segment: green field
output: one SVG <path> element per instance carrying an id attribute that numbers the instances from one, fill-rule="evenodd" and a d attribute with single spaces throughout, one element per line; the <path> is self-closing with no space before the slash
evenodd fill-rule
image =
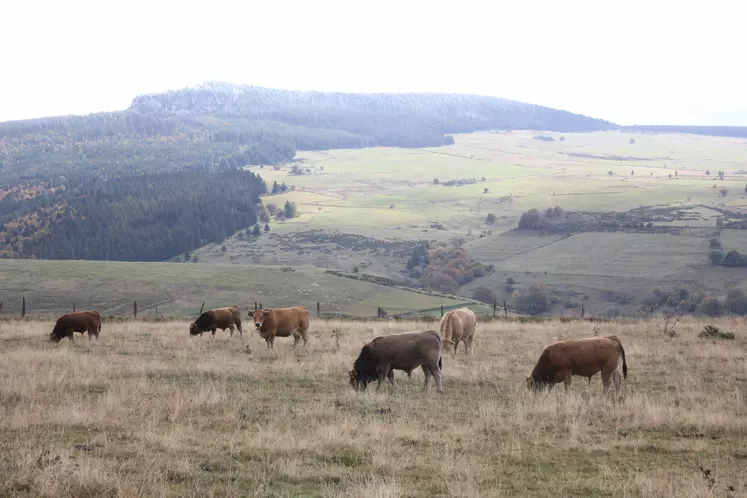
<path id="1" fill-rule="evenodd" d="M 310 267 L 289 268 L 251 265 L 208 265 L 185 263 L 131 263 L 115 262 L 0 260 L 1 301 L 5 315 L 19 315 L 21 308 L 22 297 L 26 297 L 27 315 L 52 315 L 70 311 L 75 303 L 76 309 L 95 308 L 103 315 L 128 315 L 132 313 L 133 301 L 137 301 L 140 315 L 151 316 L 157 314 L 171 316 L 197 313 L 204 301 L 206 308 L 233 305 L 254 307 L 255 301 L 266 307 L 304 305 L 314 312 L 319 301 L 322 314 L 376 316 L 378 307 L 382 307 L 390 314 L 455 306 L 469 301 L 428 295 L 332 275 L 321 269 Z"/>

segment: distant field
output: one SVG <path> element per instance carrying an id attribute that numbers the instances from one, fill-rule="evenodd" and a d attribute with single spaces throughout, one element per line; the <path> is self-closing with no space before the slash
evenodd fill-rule
<path id="1" fill-rule="evenodd" d="M 679 134 L 648 134 L 613 132 L 562 134 L 543 132 L 485 133 L 457 135 L 453 146 L 430 149 L 381 148 L 300 153 L 294 164 L 312 174 L 290 175 L 291 164 L 279 168 L 252 168 L 269 182 L 285 183 L 296 190 L 263 199 L 281 206 L 287 199 L 297 203 L 301 217 L 280 224 L 270 223 L 274 236 L 226 240 L 227 252 L 218 243 L 198 250 L 201 261 L 285 264 L 300 263 L 400 278 L 407 259 L 395 251 L 365 250 L 338 245 L 301 243 L 309 231 L 318 230 L 331 234 L 356 234 L 375 240 L 406 243 L 422 239 L 463 245 L 472 256 L 495 265 L 497 272 L 460 288 L 460 294 L 469 297 L 478 285 L 488 286 L 501 301 L 512 297 L 504 288 L 509 275 L 523 285 L 533 282 L 547 282 L 560 301 L 552 313 L 577 314 L 581 300 L 591 314 L 617 307 L 626 313 L 637 310 L 636 301 L 627 305 L 620 302 L 643 299 L 656 285 L 693 289 L 698 283 L 720 296 L 742 276 L 742 268 L 729 273 L 707 263 L 707 238 L 714 235 L 720 207 L 739 210 L 746 206 L 747 140 Z M 562 241 L 559 237 L 508 234 L 525 210 L 552 206 L 586 212 L 623 211 L 644 206 L 674 207 L 690 214 L 694 219 L 654 223 L 684 229 L 680 235 L 605 233 L 584 233 Z M 721 230 L 724 245 L 735 249 L 747 242 L 739 230 Z M 443 182 L 474 177 L 476 184 L 446 187 Z M 497 216 L 496 224 L 486 226 L 484 217 L 491 212 Z M 555 137 L 552 143 L 533 139 L 539 134 Z M 719 171 L 725 172 L 725 180 L 716 179 Z"/>
<path id="2" fill-rule="evenodd" d="M 464 302 L 336 276 L 314 267 L 296 267 L 288 272 L 277 266 L 245 265 L 209 265 L 185 263 L 140 263 L 65 261 L 0 260 L 0 296 L 4 314 L 19 314 L 21 306 L 21 298 L 26 297 L 28 315 L 55 314 L 71 311 L 74 303 L 79 310 L 93 306 L 104 315 L 128 315 L 132 313 L 133 301 L 137 299 L 139 314 L 153 316 L 157 306 L 159 315 L 197 314 L 203 301 L 206 308 L 233 305 L 253 307 L 255 300 L 267 307 L 301 304 L 314 311 L 318 301 L 324 314 L 356 314 L 363 316 L 375 316 L 380 305 L 390 314 L 458 305 Z"/>
<path id="3" fill-rule="evenodd" d="M 51 321 L 0 321 L 0 363 L 3 369 L 0 397 L 4 411 L 0 421 L 0 496 L 262 496 L 396 497 L 473 496 L 735 497 L 747 494 L 747 406 L 744 401 L 747 390 L 746 329 L 742 320 L 685 320 L 677 325 L 677 337 L 667 338 L 652 321 L 605 323 L 495 323 L 478 325 L 473 357 L 445 355 L 443 394 L 421 391 L 423 372 L 396 373 L 397 390 L 386 384 L 378 394 L 373 384 L 363 395 L 352 391 L 346 376 L 362 345 L 374 336 L 429 328 L 431 323 L 314 321 L 307 349 L 290 352 L 291 341 L 279 339 L 269 355 L 255 333 L 242 339 L 218 332 L 216 338 L 187 336 L 187 321 L 105 323 L 99 341 L 76 338 L 76 344 L 47 342 Z M 617 334 L 625 347 L 629 373 L 620 404 L 602 396 L 599 374 L 590 380 L 575 377 L 569 394 L 558 385 L 550 394 L 530 395 L 523 383 L 544 346 L 559 339 Z M 696 335 L 708 323 L 736 334 L 734 341 L 701 340 Z"/>

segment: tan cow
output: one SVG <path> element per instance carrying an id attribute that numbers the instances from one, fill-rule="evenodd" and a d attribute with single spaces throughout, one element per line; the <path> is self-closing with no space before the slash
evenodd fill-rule
<path id="1" fill-rule="evenodd" d="M 619 396 L 622 386 L 622 379 L 627 377 L 627 366 L 624 349 L 618 337 L 614 335 L 603 337 L 595 337 L 561 341 L 547 346 L 542 352 L 539 359 L 531 373 L 526 379 L 527 389 L 538 391 L 546 388 L 551 389 L 555 383 L 563 382 L 567 392 L 569 390 L 572 376 L 590 377 L 601 371 L 603 386 L 603 392 L 608 393 L 614 383 L 615 391 Z"/>
<path id="2" fill-rule="evenodd" d="M 230 331 L 230 337 L 233 337 L 234 327 L 238 328 L 241 337 L 243 337 L 243 333 L 241 321 L 241 313 L 237 305 L 205 311 L 190 326 L 190 336 L 200 335 L 204 332 L 211 332 L 214 338 L 217 329 L 225 330 L 227 327 Z"/>
<path id="3" fill-rule="evenodd" d="M 82 334 L 88 333 L 89 342 L 93 335 L 98 339 L 101 328 L 101 319 L 100 315 L 96 310 L 91 311 L 83 311 L 66 314 L 58 318 L 50 335 L 50 341 L 58 342 L 65 337 L 68 337 L 71 343 L 74 343 L 73 332 L 78 332 Z"/>
<path id="4" fill-rule="evenodd" d="M 476 326 L 476 316 L 471 310 L 465 307 L 445 313 L 440 322 L 441 339 L 445 348 L 452 344 L 454 345 L 454 354 L 456 354 L 459 342 L 463 342 L 465 353 L 469 355 L 473 354 L 473 343 Z"/>
<path id="5" fill-rule="evenodd" d="M 253 318 L 256 328 L 260 336 L 266 341 L 267 349 L 274 349 L 274 341 L 275 337 L 294 337 L 294 342 L 291 351 L 295 348 L 302 337 L 304 342 L 304 347 L 306 347 L 308 339 L 308 332 L 310 321 L 310 315 L 306 307 L 302 306 L 296 306 L 288 308 L 278 308 L 262 309 L 254 311 Z"/>
<path id="6" fill-rule="evenodd" d="M 378 380 L 377 392 L 380 388 L 383 380 L 387 378 L 396 387 L 393 370 L 404 370 L 410 377 L 412 370 L 420 366 L 424 372 L 425 378 L 423 389 L 427 389 L 431 375 L 433 376 L 439 393 L 443 392 L 442 377 L 442 345 L 439 333 L 431 329 L 424 332 L 395 334 L 387 336 L 379 336 L 363 346 L 358 358 L 354 362 L 353 369 L 349 371 L 349 380 L 352 387 L 357 391 L 364 391 L 369 383 Z"/>

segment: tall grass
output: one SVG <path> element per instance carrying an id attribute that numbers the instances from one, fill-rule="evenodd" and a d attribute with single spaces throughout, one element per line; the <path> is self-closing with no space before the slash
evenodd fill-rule
<path id="1" fill-rule="evenodd" d="M 274 353 L 267 353 L 258 334 L 189 337 L 187 321 L 104 323 L 99 341 L 76 336 L 76 344 L 47 342 L 51 321 L 0 321 L 0 399 L 3 410 L 0 420 L 0 495 L 83 496 L 695 496 L 725 496 L 730 485 L 738 497 L 747 484 L 746 328 L 740 320 L 714 320 L 721 329 L 736 333 L 735 341 L 713 341 L 696 337 L 706 323 L 692 319 L 678 324 L 678 337 L 665 337 L 653 322 L 607 322 L 479 323 L 473 356 L 447 354 L 444 360 L 445 394 L 421 391 L 423 372 L 397 373 L 398 387 L 357 394 L 347 385 L 347 372 L 363 344 L 376 335 L 438 327 L 435 323 L 313 321 L 308 348 L 290 352 L 291 340 L 278 339 Z M 604 335 L 616 333 L 625 347 L 630 371 L 621 404 L 601 395 L 601 379 L 575 378 L 569 395 L 558 387 L 551 394 L 530 395 L 522 384 L 544 346 L 558 339 L 592 336 L 594 326 Z M 716 483 L 704 478 L 699 466 L 710 470 Z M 338 348 L 333 329 L 341 331 Z"/>

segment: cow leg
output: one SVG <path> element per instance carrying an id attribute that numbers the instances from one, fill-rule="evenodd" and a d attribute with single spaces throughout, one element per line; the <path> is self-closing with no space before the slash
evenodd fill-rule
<path id="1" fill-rule="evenodd" d="M 614 384 L 615 392 L 618 397 L 620 396 L 622 388 L 622 375 L 619 370 L 615 370 L 612 375 L 612 379 Z"/>
<path id="2" fill-rule="evenodd" d="M 271 342 L 269 337 L 265 337 L 266 345 L 266 350 L 270 350 L 271 348 Z"/>
<path id="3" fill-rule="evenodd" d="M 437 364 L 433 367 L 431 367 L 433 377 L 434 377 L 436 385 L 437 391 L 438 393 L 442 393 L 443 391 L 442 377 L 442 373 Z"/>
<path id="4" fill-rule="evenodd" d="M 603 394 L 605 394 L 609 392 L 613 386 L 612 380 L 613 374 L 610 372 L 602 372 L 603 390 Z"/>
<path id="5" fill-rule="evenodd" d="M 377 393 L 380 390 L 382 383 L 387 376 L 388 370 L 388 366 L 387 369 L 379 369 L 377 372 L 377 376 L 378 384 L 376 389 Z"/>
<path id="6" fill-rule="evenodd" d="M 237 327 L 240 334 L 240 337 L 243 338 L 243 330 L 241 324 L 237 324 Z"/>
<path id="7" fill-rule="evenodd" d="M 234 331 L 234 326 L 232 325 L 229 326 L 229 331 L 230 333 L 229 338 L 232 338 Z"/>
<path id="8" fill-rule="evenodd" d="M 212 338 L 214 339 L 216 331 L 216 328 L 214 328 L 211 330 L 212 334 Z"/>
<path id="9" fill-rule="evenodd" d="M 467 341 L 465 341 L 466 349 L 466 351 L 465 351 L 468 356 L 471 356 L 473 353 L 473 338 L 471 338 Z"/>
<path id="10" fill-rule="evenodd" d="M 571 384 L 572 376 L 570 373 L 566 373 L 565 377 L 563 378 L 563 382 L 565 390 L 565 392 L 569 392 Z"/>
<path id="11" fill-rule="evenodd" d="M 302 332 L 302 336 L 304 343 L 304 347 L 305 349 L 308 341 L 308 330 L 306 330 Z"/>
<path id="12" fill-rule="evenodd" d="M 300 334 L 297 332 L 293 334 L 294 340 L 293 346 L 292 346 L 291 350 L 294 350 L 301 338 Z"/>
<path id="13" fill-rule="evenodd" d="M 431 373 L 428 367 L 424 364 L 420 367 L 423 371 L 425 379 L 424 378 L 424 383 L 423 390 L 427 390 L 430 379 Z"/>
<path id="14" fill-rule="evenodd" d="M 459 341 L 457 340 L 455 340 L 454 343 L 454 355 L 456 356 L 458 348 Z"/>
<path id="15" fill-rule="evenodd" d="M 390 369 L 387 375 L 388 380 L 389 380 L 392 385 L 392 386 L 396 388 L 396 383 L 394 377 L 394 370 L 392 369 Z"/>

